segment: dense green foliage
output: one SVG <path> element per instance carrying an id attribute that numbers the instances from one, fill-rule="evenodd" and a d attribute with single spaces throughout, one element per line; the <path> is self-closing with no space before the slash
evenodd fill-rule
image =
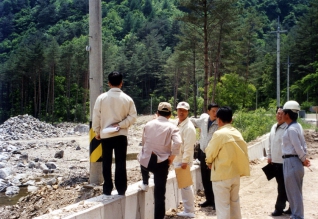
<path id="1" fill-rule="evenodd" d="M 118 70 L 125 74 L 123 90 L 133 98 L 136 104 L 138 113 L 142 114 L 154 111 L 159 101 L 169 101 L 175 106 L 178 101 L 185 100 L 191 104 L 191 115 L 204 112 L 206 103 L 213 101 L 232 106 L 234 110 L 272 107 L 276 97 L 276 35 L 270 32 L 277 29 L 277 18 L 280 17 L 280 28 L 288 32 L 281 35 L 281 105 L 286 101 L 287 71 L 287 56 L 292 62 L 290 69 L 290 99 L 295 99 L 305 106 L 318 105 L 318 62 L 317 58 L 318 46 L 318 0 L 186 0 L 102 0 L 103 70 L 104 90 L 108 90 L 106 78 L 109 72 Z M 87 121 L 89 110 L 89 67 L 88 53 L 84 50 L 88 43 L 89 0 L 1 0 L 0 5 L 0 123 L 11 116 L 28 113 L 38 118 L 50 121 Z"/>
<path id="2" fill-rule="evenodd" d="M 275 114 L 275 110 L 265 110 L 264 108 L 260 108 L 252 112 L 248 112 L 243 110 L 239 110 L 234 114 L 233 119 L 233 126 L 236 128 L 241 132 L 243 137 L 246 142 L 250 142 L 258 137 L 263 135 L 267 133 L 271 130 L 272 125 L 276 123 Z M 312 124 L 310 124 L 299 118 L 298 117 L 298 122 L 302 125 L 303 129 L 313 129 L 316 127 Z"/>
<path id="3" fill-rule="evenodd" d="M 271 128 L 272 125 L 276 122 L 275 117 L 275 112 L 274 110 L 270 111 L 266 111 L 264 108 L 260 108 L 252 112 L 247 112 L 243 110 L 240 110 L 235 113 L 233 121 L 233 126 L 237 128 L 242 134 L 245 141 L 248 142 L 257 138 L 257 137 L 269 132 Z"/>

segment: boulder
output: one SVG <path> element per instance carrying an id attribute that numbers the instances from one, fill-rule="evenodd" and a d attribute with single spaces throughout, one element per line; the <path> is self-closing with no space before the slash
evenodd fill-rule
<path id="1" fill-rule="evenodd" d="M 10 186 L 6 188 L 6 190 L 5 195 L 8 196 L 13 196 L 18 194 L 20 190 L 20 188 L 16 186 Z"/>
<path id="2" fill-rule="evenodd" d="M 64 154 L 64 151 L 62 150 L 57 152 L 56 151 L 54 158 L 63 158 Z"/>
<path id="3" fill-rule="evenodd" d="M 0 169 L 4 168 L 6 165 L 4 162 L 0 162 Z"/>
<path id="4" fill-rule="evenodd" d="M 22 154 L 21 154 L 19 158 L 21 160 L 25 162 L 28 162 L 28 154 L 24 154 L 26 153 Z"/>
<path id="5" fill-rule="evenodd" d="M 8 168 L 3 168 L 1 169 L 0 170 L 0 179 L 6 179 L 12 172 L 12 170 Z"/>
<path id="6" fill-rule="evenodd" d="M 80 124 L 78 125 L 74 128 L 75 133 L 76 132 L 83 133 L 88 133 L 89 131 L 89 126 L 85 124 Z"/>
<path id="7" fill-rule="evenodd" d="M 6 181 L 2 179 L 0 179 L 0 192 L 5 192 L 7 187 L 9 186 L 7 181 Z"/>
<path id="8" fill-rule="evenodd" d="M 57 179 L 55 178 L 53 178 L 51 179 L 47 181 L 46 180 L 46 185 L 50 185 L 51 186 L 56 184 L 57 183 Z"/>
<path id="9" fill-rule="evenodd" d="M 51 162 L 49 162 L 45 164 L 49 169 L 56 169 L 57 168 L 55 163 Z"/>
<path id="10" fill-rule="evenodd" d="M 28 186 L 27 188 L 28 192 L 34 192 L 38 191 L 39 188 L 35 186 Z"/>
<path id="11" fill-rule="evenodd" d="M 28 167 L 31 168 L 31 169 L 36 167 L 35 162 L 31 161 L 30 163 L 29 161 Z"/>

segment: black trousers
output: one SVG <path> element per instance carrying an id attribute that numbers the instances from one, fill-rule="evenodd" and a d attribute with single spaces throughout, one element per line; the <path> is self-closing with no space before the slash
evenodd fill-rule
<path id="1" fill-rule="evenodd" d="M 212 187 L 211 174 L 211 169 L 209 169 L 205 162 L 206 154 L 200 149 L 199 157 L 201 170 L 202 181 L 207 202 L 211 203 L 211 205 L 215 206 L 214 195 Z"/>
<path id="2" fill-rule="evenodd" d="M 151 159 L 150 160 L 147 168 L 141 165 L 141 170 L 143 183 L 148 185 L 149 176 L 149 172 L 152 172 L 154 175 L 154 202 L 155 206 L 154 213 L 154 219 L 164 219 L 165 215 L 165 201 L 166 185 L 169 165 L 168 160 L 166 160 L 160 163 L 157 163 L 157 156 L 155 155 L 151 155 Z"/>
<path id="3" fill-rule="evenodd" d="M 283 164 L 277 163 L 273 163 L 273 164 L 275 168 L 275 176 L 277 183 L 277 190 L 278 194 L 275 206 L 275 209 L 280 212 L 281 212 L 285 209 L 286 205 L 286 201 L 288 201 L 286 192 L 285 187 L 283 169 Z"/>
<path id="4" fill-rule="evenodd" d="M 115 158 L 115 185 L 119 195 L 124 195 L 127 189 L 127 181 L 126 164 L 127 144 L 128 146 L 127 136 L 120 135 L 122 136 L 117 136 L 109 138 L 102 139 L 102 146 L 103 168 L 103 174 L 104 180 L 103 189 L 103 193 L 110 196 L 112 189 L 113 191 L 112 173 L 111 169 L 112 165 L 112 155 L 114 150 Z"/>

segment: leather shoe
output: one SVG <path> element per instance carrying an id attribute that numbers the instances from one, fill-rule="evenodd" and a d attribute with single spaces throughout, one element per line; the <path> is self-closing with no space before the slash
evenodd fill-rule
<path id="1" fill-rule="evenodd" d="M 281 211 L 275 210 L 274 213 L 273 211 L 271 215 L 274 216 L 281 216 L 283 212 Z"/>
<path id="2" fill-rule="evenodd" d="M 291 212 L 291 209 L 289 207 L 288 210 L 282 212 L 285 214 L 289 214 L 290 216 Z"/>
<path id="3" fill-rule="evenodd" d="M 212 203 L 211 203 L 207 201 L 204 202 L 199 204 L 200 207 L 204 207 L 213 206 Z"/>

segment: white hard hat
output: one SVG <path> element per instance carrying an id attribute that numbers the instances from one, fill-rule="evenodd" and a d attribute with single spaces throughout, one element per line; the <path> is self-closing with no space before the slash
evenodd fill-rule
<path id="1" fill-rule="evenodd" d="M 288 101 L 284 104 L 283 109 L 284 110 L 292 110 L 293 112 L 298 113 L 299 110 L 300 112 L 300 106 L 298 102 L 291 100 L 292 101 Z"/>

